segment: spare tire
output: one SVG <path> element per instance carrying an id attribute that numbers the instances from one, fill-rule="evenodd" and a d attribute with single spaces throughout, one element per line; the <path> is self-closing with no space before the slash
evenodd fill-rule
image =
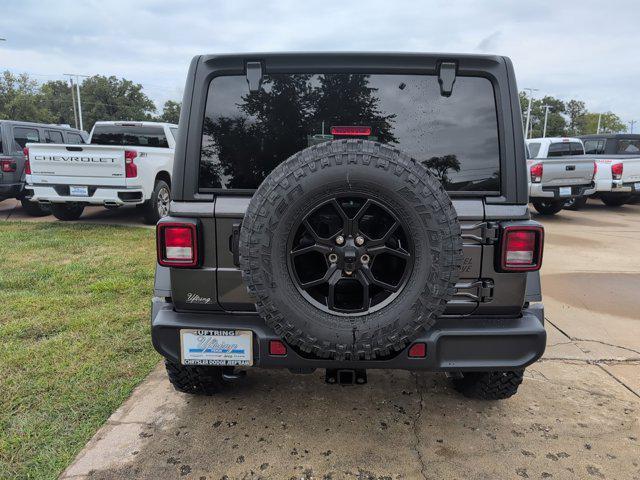
<path id="1" fill-rule="evenodd" d="M 391 146 L 370 141 L 350 139 L 323 143 L 298 152 L 274 169 L 254 194 L 241 225 L 239 252 L 243 278 L 264 321 L 290 344 L 314 356 L 340 360 L 381 358 L 402 349 L 433 324 L 454 292 L 462 257 L 460 226 L 450 199 L 439 181 L 417 161 Z"/>

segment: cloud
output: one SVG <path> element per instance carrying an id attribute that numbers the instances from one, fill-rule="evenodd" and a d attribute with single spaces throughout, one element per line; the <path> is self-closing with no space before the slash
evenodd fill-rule
<path id="1" fill-rule="evenodd" d="M 513 60 L 519 85 L 538 88 L 538 94 L 581 99 L 593 110 L 612 110 L 627 120 L 640 119 L 640 62 L 636 62 L 640 33 L 637 25 L 640 14 L 640 4 L 631 0 L 621 0 L 612 10 L 593 0 L 557 2 L 467 1 L 454 2 L 439 0 L 429 2 L 373 0 L 364 3 L 329 0 L 304 2 L 290 0 L 196 1 L 110 0 L 38 2 L 34 0 L 4 0 L 0 20 L 0 36 L 8 40 L 0 43 L 0 69 L 37 74 L 39 80 L 62 78 L 62 73 L 102 74 L 128 78 L 143 84 L 146 92 L 159 104 L 168 98 L 180 98 L 190 58 L 197 54 L 266 51 L 378 51 L 487 52 L 509 56 Z"/>

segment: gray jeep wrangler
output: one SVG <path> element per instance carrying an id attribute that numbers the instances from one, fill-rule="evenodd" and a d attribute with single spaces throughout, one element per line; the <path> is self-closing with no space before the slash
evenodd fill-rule
<path id="1" fill-rule="evenodd" d="M 324 53 L 320 54 L 261 54 L 197 56 L 191 63 L 184 95 L 175 158 L 170 215 L 157 223 L 157 265 L 152 314 L 152 337 L 155 348 L 165 357 L 169 379 L 178 391 L 211 395 L 247 372 L 237 367 L 286 368 L 297 374 L 325 368 L 328 384 L 366 384 L 366 369 L 405 369 L 446 373 L 464 396 L 499 400 L 514 395 L 523 378 L 523 370 L 543 354 L 546 338 L 538 272 L 542 261 L 543 227 L 529 218 L 525 152 L 517 88 L 511 60 L 498 56 L 419 54 Z"/>

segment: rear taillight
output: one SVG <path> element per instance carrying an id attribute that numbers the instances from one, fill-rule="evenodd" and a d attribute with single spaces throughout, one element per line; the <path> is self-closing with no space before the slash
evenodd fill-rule
<path id="1" fill-rule="evenodd" d="M 125 150 L 124 154 L 125 156 L 125 172 L 126 178 L 133 178 L 137 177 L 137 166 L 134 162 L 135 158 L 139 155 L 136 151 L 130 150 Z"/>
<path id="2" fill-rule="evenodd" d="M 370 136 L 372 130 L 370 126 L 331 126 L 331 134 L 335 136 Z"/>
<path id="3" fill-rule="evenodd" d="M 15 172 L 17 168 L 16 162 L 11 158 L 0 158 L 0 171 L 7 173 Z"/>
<path id="4" fill-rule="evenodd" d="M 619 180 L 622 178 L 623 170 L 623 163 L 615 163 L 617 164 L 612 164 L 611 168 L 612 178 L 615 180 Z"/>
<path id="5" fill-rule="evenodd" d="M 593 169 L 593 178 L 595 178 L 598 171 L 598 167 L 597 162 L 594 162 Z"/>
<path id="6" fill-rule="evenodd" d="M 195 224 L 187 223 L 166 222 L 157 224 L 157 247 L 158 263 L 163 266 L 180 267 L 194 267 L 199 265 L 197 229 Z"/>
<path id="7" fill-rule="evenodd" d="M 543 164 L 539 163 L 538 163 L 531 166 L 530 169 L 531 182 L 534 183 L 540 183 L 542 179 L 543 173 Z"/>
<path id="8" fill-rule="evenodd" d="M 32 174 L 31 173 L 30 163 L 29 156 L 29 150 L 26 146 L 23 150 L 23 153 L 25 157 L 24 173 L 28 175 Z"/>
<path id="9" fill-rule="evenodd" d="M 539 270 L 542 263 L 542 258 L 544 235 L 544 228 L 540 225 L 526 225 L 522 226 L 508 226 L 503 229 L 501 240 L 501 255 L 500 270 L 505 271 L 526 271 Z"/>

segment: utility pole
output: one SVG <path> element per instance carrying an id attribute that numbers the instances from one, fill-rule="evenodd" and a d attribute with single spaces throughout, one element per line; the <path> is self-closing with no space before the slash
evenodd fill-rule
<path id="1" fill-rule="evenodd" d="M 71 94 L 73 110 L 74 118 L 74 125 L 77 130 L 78 127 L 78 121 L 76 109 L 76 105 L 74 91 L 74 84 L 73 79 L 74 78 L 70 77 L 70 82 Z"/>
<path id="2" fill-rule="evenodd" d="M 529 98 L 526 117 L 526 125 L 524 130 L 525 136 L 526 139 L 529 134 L 529 127 L 530 123 L 531 109 L 533 93 L 534 91 L 538 91 L 538 89 L 530 88 L 524 88 L 524 90 L 529 92 Z"/>
<path id="3" fill-rule="evenodd" d="M 75 77 L 76 81 L 75 83 L 76 89 L 78 109 L 79 124 L 80 130 L 84 130 L 83 125 L 82 111 L 80 93 L 80 77 L 88 78 L 88 75 L 72 74 L 63 74 L 66 76 L 70 76 L 71 80 L 72 98 L 73 96 L 73 78 Z M 74 114 L 75 112 L 75 106 L 74 108 Z M 77 123 L 76 126 L 77 128 Z"/>
<path id="4" fill-rule="evenodd" d="M 549 110 L 553 107 L 550 105 L 543 105 L 541 106 L 545 109 L 544 122 L 543 133 L 542 137 L 544 138 L 546 137 L 547 125 L 548 114 Z"/>
<path id="5" fill-rule="evenodd" d="M 599 134 L 600 132 L 601 125 L 601 121 L 602 113 L 598 114 L 598 118 L 597 129 L 596 134 Z"/>
<path id="6" fill-rule="evenodd" d="M 630 132 L 631 134 L 633 133 L 634 125 L 638 122 L 635 120 L 631 120 L 630 122 L 629 120 L 630 128 Z"/>

